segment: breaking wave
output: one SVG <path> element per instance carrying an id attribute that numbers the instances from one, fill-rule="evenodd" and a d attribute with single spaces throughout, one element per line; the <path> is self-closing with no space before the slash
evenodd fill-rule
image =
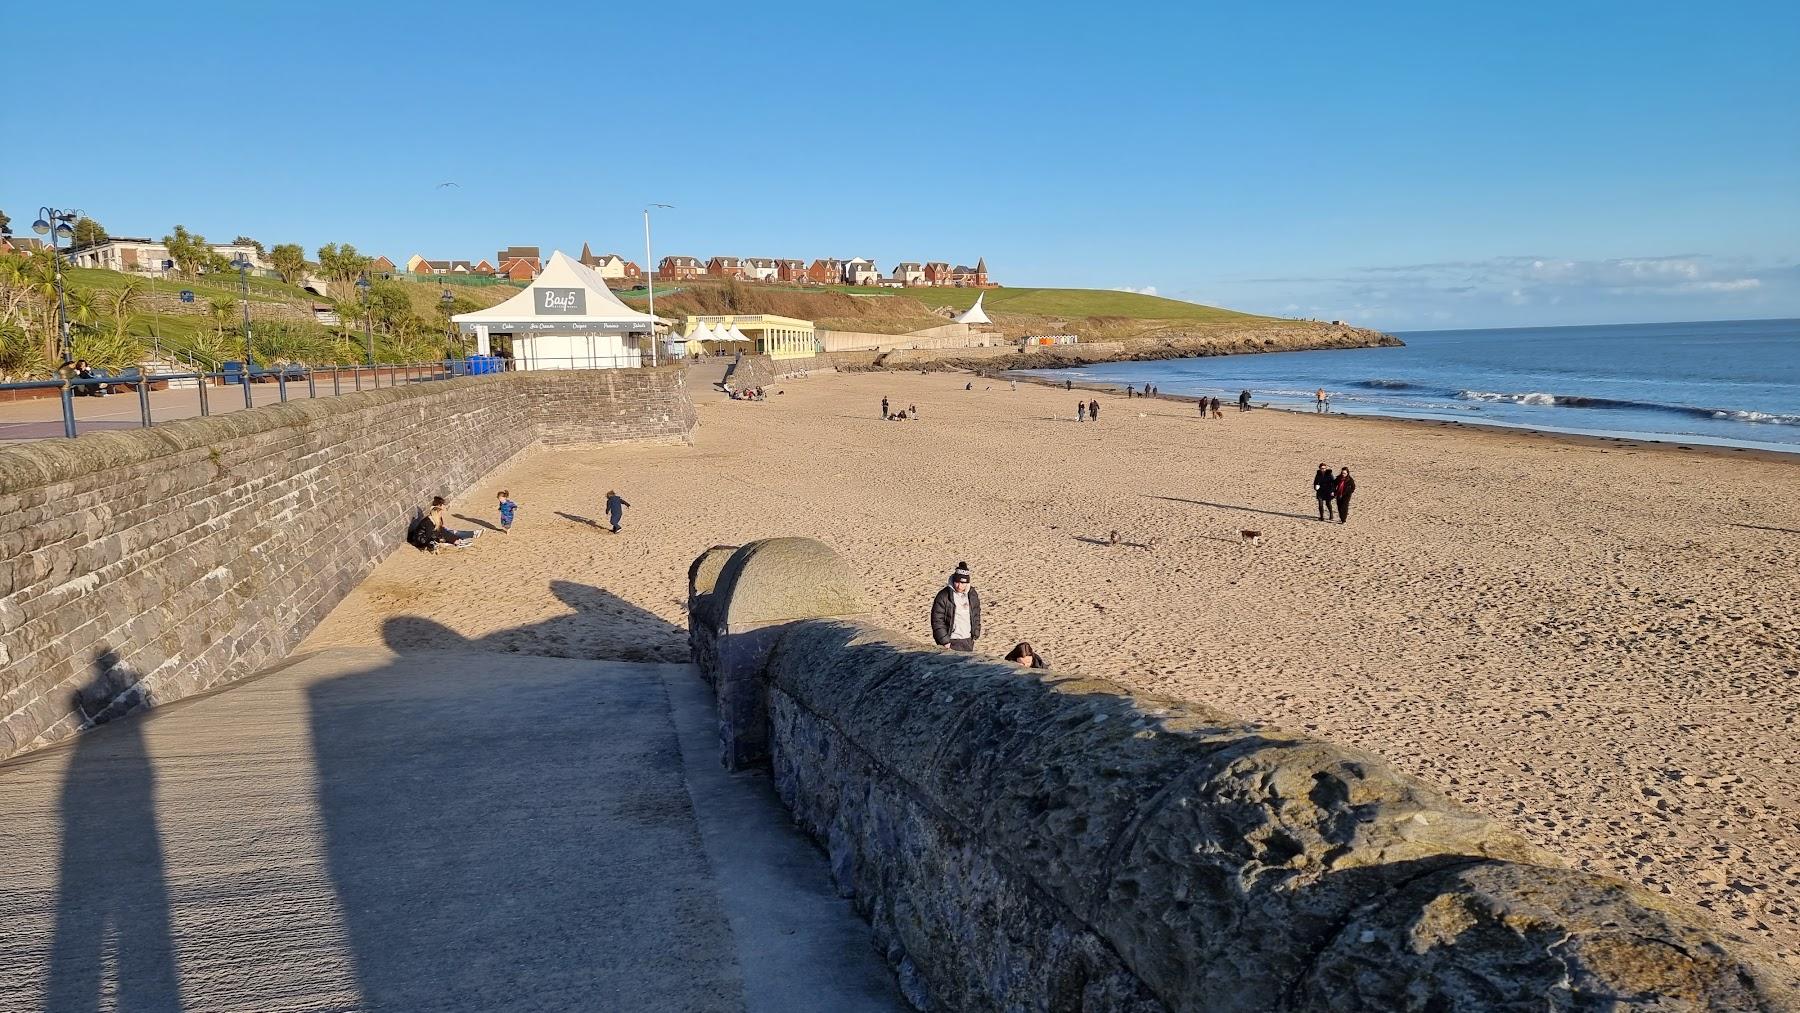
<path id="1" fill-rule="evenodd" d="M 1462 400 L 1482 402 L 1503 402 L 1526 405 L 1575 408 L 1650 411 L 1686 417 L 1765 424 L 1800 426 L 1800 415 L 1703 407 L 1576 395 L 1562 395 L 1540 392 L 1514 393 L 1460 390 L 1454 396 Z"/>

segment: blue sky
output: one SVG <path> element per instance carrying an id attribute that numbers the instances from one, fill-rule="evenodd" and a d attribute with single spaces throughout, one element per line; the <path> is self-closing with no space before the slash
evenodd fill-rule
<path id="1" fill-rule="evenodd" d="M 875 257 L 885 269 L 901 259 L 986 260 L 1002 284 L 1131 288 L 1262 312 L 1351 320 L 1396 329 L 1800 315 L 1800 4 L 1341 4 L 911 5 L 905 18 L 879 6 L 727 4 L 426 5 L 25 5 L 6 14 L 11 39 L 63 39 L 71 54 L 52 88 L 11 87 L 0 116 L 8 148 L 0 201 L 20 231 L 41 203 L 84 208 L 116 234 L 164 235 L 177 221 L 216 239 L 353 243 L 366 252 L 478 259 L 512 243 L 643 255 L 640 209 L 653 200 L 678 206 L 656 218 L 657 254 Z M 39 59 L 13 45 L 16 70 Z"/>

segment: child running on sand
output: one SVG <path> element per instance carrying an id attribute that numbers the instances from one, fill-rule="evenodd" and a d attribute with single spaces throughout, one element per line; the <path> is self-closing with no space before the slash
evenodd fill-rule
<path id="1" fill-rule="evenodd" d="M 519 505 L 510 499 L 509 491 L 503 489 L 498 492 L 498 509 L 502 532 L 509 532 Z"/>
<path id="2" fill-rule="evenodd" d="M 623 510 L 631 505 L 621 497 L 615 491 L 609 490 L 606 499 L 606 511 L 611 527 L 611 532 L 617 534 L 620 530 Z"/>

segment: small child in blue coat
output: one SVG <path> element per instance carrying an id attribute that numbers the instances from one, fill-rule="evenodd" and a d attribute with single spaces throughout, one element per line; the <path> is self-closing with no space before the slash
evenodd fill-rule
<path id="1" fill-rule="evenodd" d="M 631 505 L 614 491 L 609 490 L 606 499 L 606 512 L 611 525 L 611 531 L 616 534 L 620 531 L 622 515 L 625 508 Z"/>
<path id="2" fill-rule="evenodd" d="M 510 499 L 509 491 L 503 489 L 498 492 L 498 508 L 502 532 L 509 532 L 519 505 Z"/>

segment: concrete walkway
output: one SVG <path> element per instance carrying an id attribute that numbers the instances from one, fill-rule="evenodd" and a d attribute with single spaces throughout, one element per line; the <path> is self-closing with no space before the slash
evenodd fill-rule
<path id="1" fill-rule="evenodd" d="M 0 1010 L 893 1010 L 902 1003 L 862 924 L 831 889 L 823 858 L 793 830 L 762 775 L 727 775 L 717 765 L 708 699 L 692 668 L 468 653 L 393 654 L 382 650 L 338 649 L 307 656 L 228 690 L 108 725 L 65 746 L 0 765 Z"/>

